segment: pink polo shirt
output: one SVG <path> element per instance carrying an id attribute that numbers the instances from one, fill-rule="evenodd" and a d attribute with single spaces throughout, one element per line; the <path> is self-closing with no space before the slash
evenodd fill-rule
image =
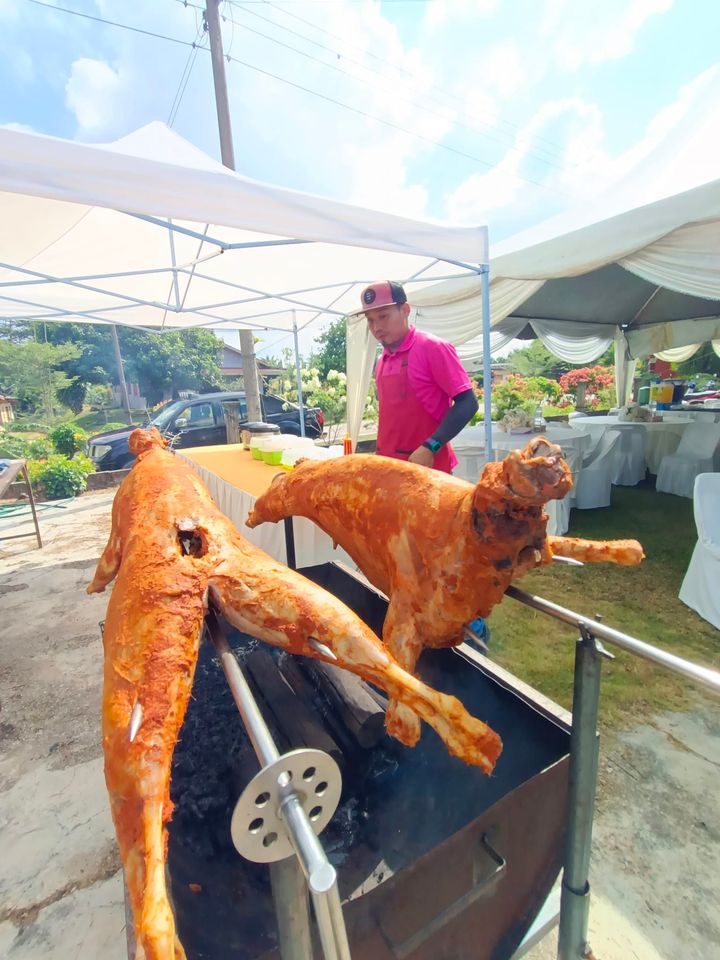
<path id="1" fill-rule="evenodd" d="M 420 404 L 432 418 L 440 422 L 452 404 L 452 399 L 458 394 L 471 388 L 471 382 L 457 355 L 455 348 L 449 343 L 411 327 L 406 337 L 393 353 L 385 347 L 376 367 L 376 383 L 383 374 L 390 375 L 400 373 L 403 355 L 409 351 L 407 370 L 408 380 Z"/>

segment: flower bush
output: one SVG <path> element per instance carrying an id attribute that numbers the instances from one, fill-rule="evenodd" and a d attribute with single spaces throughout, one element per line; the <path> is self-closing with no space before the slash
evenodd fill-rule
<path id="1" fill-rule="evenodd" d="M 568 371 L 560 377 L 559 384 L 563 392 L 570 392 L 582 385 L 591 389 L 587 392 L 595 392 L 599 389 L 613 387 L 615 382 L 614 372 L 611 368 L 599 366 L 579 368 Z"/>
<path id="2" fill-rule="evenodd" d="M 60 499 L 73 497 L 87 489 L 87 477 L 94 472 L 94 465 L 90 459 L 79 452 L 71 458 L 61 454 L 53 454 L 44 460 L 34 460 L 29 462 L 28 467 L 30 479 L 33 486 L 41 483 L 50 499 Z"/>
<path id="3" fill-rule="evenodd" d="M 319 368 L 301 369 L 301 376 L 304 404 L 309 407 L 317 406 L 323 410 L 328 438 L 331 443 L 336 440 L 347 418 L 347 378 L 344 372 L 329 369 L 324 382 L 321 378 Z M 294 371 L 287 370 L 277 390 L 279 396 L 297 403 L 297 383 Z M 365 405 L 363 417 L 367 420 L 377 420 L 377 399 L 374 383 L 371 383 L 369 395 Z"/>
<path id="4" fill-rule="evenodd" d="M 492 419 L 501 420 L 509 410 L 522 409 L 531 414 L 538 405 L 542 406 L 556 403 L 562 396 L 563 390 L 558 382 L 544 377 L 539 377 L 524 378 L 516 374 L 512 374 L 505 380 L 492 387 L 492 394 L 494 411 Z"/>
<path id="5" fill-rule="evenodd" d="M 87 435 L 84 430 L 72 423 L 62 424 L 52 429 L 49 434 L 49 438 L 57 452 L 67 457 L 71 457 L 77 452 L 82 450 L 87 439 Z"/>
<path id="6" fill-rule="evenodd" d="M 566 394 L 570 393 L 574 394 L 577 405 L 593 409 L 613 406 L 614 401 L 613 390 L 615 382 L 614 372 L 609 367 L 597 366 L 573 369 L 562 375 L 559 382 L 561 388 Z"/>

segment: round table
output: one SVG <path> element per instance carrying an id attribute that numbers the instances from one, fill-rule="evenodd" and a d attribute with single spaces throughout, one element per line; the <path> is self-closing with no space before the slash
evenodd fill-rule
<path id="1" fill-rule="evenodd" d="M 571 428 L 564 424 L 549 423 L 544 430 L 525 434 L 506 433 L 494 424 L 492 436 L 494 458 L 501 461 L 513 450 L 522 450 L 533 437 L 542 436 L 560 447 L 571 471 L 575 486 L 581 470 L 584 453 L 593 443 L 590 432 Z M 471 482 L 476 482 L 485 461 L 485 437 L 484 424 L 480 423 L 463 430 L 451 443 L 460 461 L 455 474 Z M 545 506 L 549 517 L 547 529 L 549 534 L 562 535 L 567 532 L 569 521 L 572 491 L 561 501 L 549 501 Z"/>
<path id="2" fill-rule="evenodd" d="M 534 436 L 544 436 L 553 443 L 559 445 L 566 456 L 574 460 L 581 460 L 583 453 L 593 445 L 593 439 L 591 433 L 579 427 L 573 429 L 564 424 L 548 423 L 547 427 L 541 431 L 526 433 L 506 433 L 493 424 L 492 439 L 494 452 L 497 459 L 503 459 L 512 450 L 523 449 Z M 470 448 L 485 448 L 485 430 L 482 422 L 461 431 L 451 443 L 456 452 Z"/>
<path id="3" fill-rule="evenodd" d="M 635 421 L 619 421 L 617 416 L 575 417 L 570 420 L 571 429 L 591 434 L 593 444 L 598 442 L 606 431 L 611 428 L 626 429 L 639 426 L 645 431 L 645 457 L 648 470 L 653 474 L 657 474 L 663 457 L 675 452 L 684 432 L 692 421 L 672 420 L 657 422 Z"/>

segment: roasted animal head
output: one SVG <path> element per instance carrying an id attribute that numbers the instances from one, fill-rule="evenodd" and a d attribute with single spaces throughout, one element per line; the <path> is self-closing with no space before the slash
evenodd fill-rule
<path id="1" fill-rule="evenodd" d="M 484 551 L 498 571 L 514 569 L 516 575 L 542 562 L 547 551 L 545 526 L 547 517 L 542 508 L 547 501 L 564 497 L 572 489 L 572 475 L 562 456 L 561 448 L 542 437 L 532 439 L 522 451 L 512 451 L 503 461 L 487 463 L 472 495 L 471 521 L 474 533 L 482 543 Z"/>
<path id="2" fill-rule="evenodd" d="M 141 456 L 151 450 L 158 447 L 163 448 L 168 446 L 167 442 L 162 436 L 155 426 L 147 428 L 139 428 L 134 430 L 130 435 L 128 442 L 130 452 L 137 456 Z"/>
<path id="3" fill-rule="evenodd" d="M 477 489 L 478 494 L 481 486 L 487 488 L 487 482 L 494 473 L 495 483 L 501 486 L 503 495 L 511 500 L 517 499 L 527 504 L 541 505 L 552 499 L 562 499 L 572 488 L 572 475 L 563 457 L 561 448 L 542 437 L 532 439 L 522 451 L 512 450 L 505 459 L 497 463 L 488 464 L 483 472 L 483 478 Z"/>

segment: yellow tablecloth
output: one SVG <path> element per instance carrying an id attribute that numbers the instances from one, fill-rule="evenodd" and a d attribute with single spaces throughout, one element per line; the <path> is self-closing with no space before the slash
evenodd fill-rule
<path id="1" fill-rule="evenodd" d="M 253 458 L 249 451 L 243 449 L 242 444 L 222 445 L 191 448 L 178 452 L 187 459 L 211 472 L 225 481 L 243 490 L 256 499 L 262 495 L 269 486 L 274 476 L 284 471 Z"/>
<path id="2" fill-rule="evenodd" d="M 255 529 L 247 528 L 245 521 L 257 498 L 263 494 L 276 475 L 285 472 L 255 459 L 240 445 L 223 445 L 185 449 L 177 451 L 196 471 L 206 485 L 219 508 L 233 523 L 245 538 L 279 561 L 287 563 L 284 523 L 263 524 Z M 335 560 L 356 568 L 354 563 L 342 548 L 334 548 L 332 540 L 312 522 L 304 518 L 293 518 L 297 567 L 304 567 Z"/>

